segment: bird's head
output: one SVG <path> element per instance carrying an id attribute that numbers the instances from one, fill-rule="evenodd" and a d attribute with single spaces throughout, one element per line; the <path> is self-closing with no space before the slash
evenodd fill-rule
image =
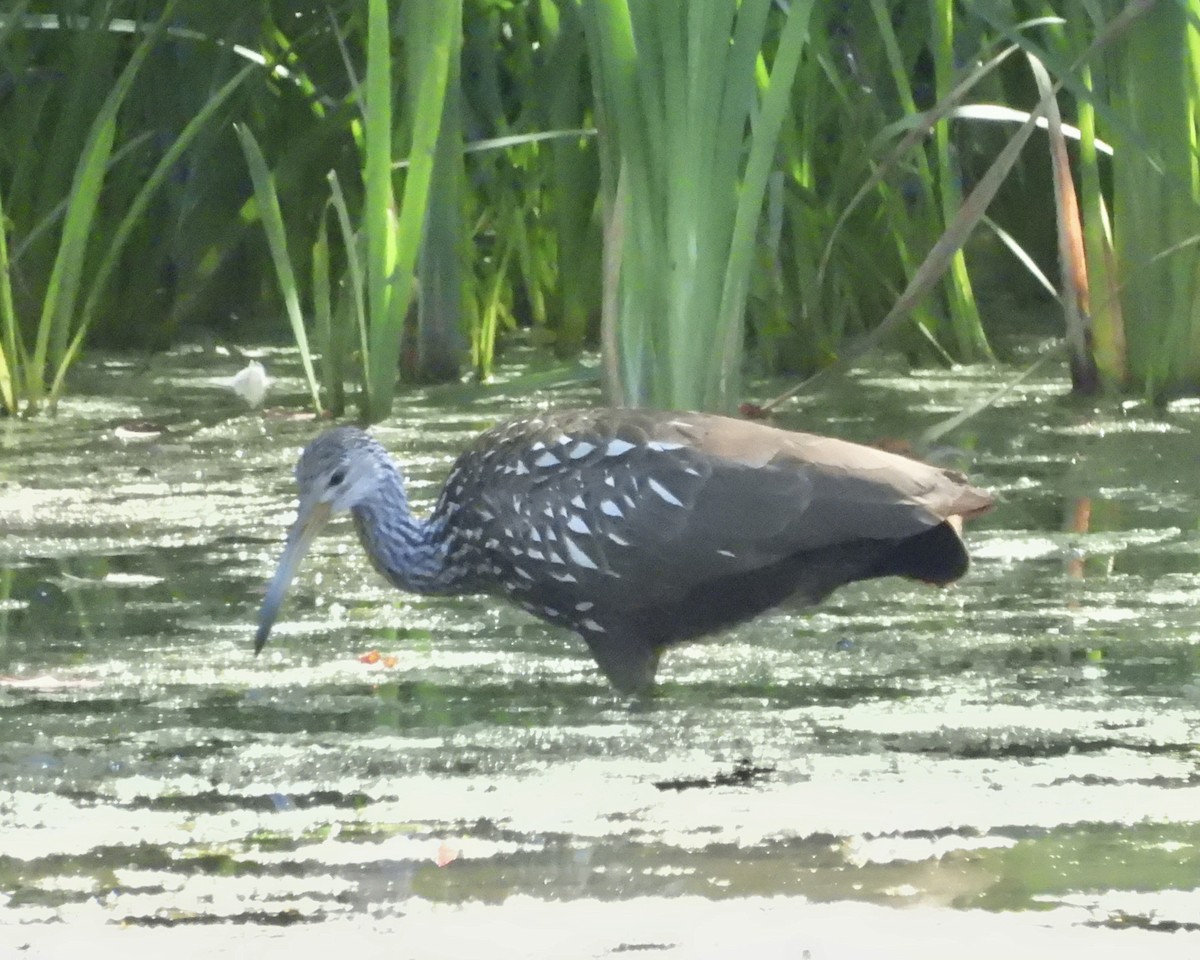
<path id="1" fill-rule="evenodd" d="M 352 426 L 340 426 L 322 433 L 305 448 L 296 464 L 295 475 L 300 501 L 298 520 L 314 512 L 324 512 L 327 516 L 349 510 L 371 496 L 395 469 L 384 449 L 364 431 Z"/>
<path id="2" fill-rule="evenodd" d="M 350 510 L 370 497 L 396 473 L 395 467 L 382 447 L 361 429 L 349 426 L 340 426 L 322 433 L 307 446 L 299 458 L 295 471 L 299 501 L 296 519 L 289 531 L 285 547 L 262 604 L 255 644 L 256 654 L 265 643 L 286 592 L 313 540 L 334 514 Z"/>

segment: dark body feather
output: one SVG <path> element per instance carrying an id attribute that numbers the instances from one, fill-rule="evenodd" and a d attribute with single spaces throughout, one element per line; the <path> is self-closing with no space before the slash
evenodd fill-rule
<path id="1" fill-rule="evenodd" d="M 623 691 L 651 685 L 660 652 L 668 646 L 742 622 L 790 597 L 814 604 L 842 584 L 893 574 L 944 585 L 965 574 L 969 556 L 956 528 L 960 519 L 988 510 L 992 498 L 952 472 L 861 445 L 716 416 L 620 409 L 565 412 L 503 424 L 481 435 L 457 460 L 428 524 L 443 546 L 448 577 L 425 588 L 442 592 L 496 592 L 506 595 L 531 613 L 580 633 L 611 682 Z M 400 584 L 400 579 L 377 561 L 378 568 Z M 355 513 L 370 553 L 369 535 Z"/>

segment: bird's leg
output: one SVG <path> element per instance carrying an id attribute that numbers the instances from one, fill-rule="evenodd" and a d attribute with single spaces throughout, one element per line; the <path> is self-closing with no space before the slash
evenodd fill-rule
<path id="1" fill-rule="evenodd" d="M 653 690 L 661 650 L 638 636 L 615 633 L 606 633 L 599 636 L 584 636 L 595 660 L 612 685 L 621 693 L 631 695 L 644 694 Z"/>

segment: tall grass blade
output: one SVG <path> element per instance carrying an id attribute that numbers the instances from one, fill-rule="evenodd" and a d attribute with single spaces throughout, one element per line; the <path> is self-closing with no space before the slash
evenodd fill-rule
<path id="1" fill-rule="evenodd" d="M 300 305 L 298 289 L 288 247 L 286 232 L 277 194 L 268 167 L 256 139 L 247 127 L 238 123 L 235 129 L 245 155 L 252 181 L 259 212 L 267 239 L 278 282 L 310 392 L 314 411 L 319 414 L 323 411 L 303 316 Z"/>
<path id="2" fill-rule="evenodd" d="M 1056 216 L 1062 287 L 1060 298 L 1064 312 L 1065 328 L 1073 390 L 1080 395 L 1092 395 L 1099 392 L 1101 385 L 1100 378 L 1092 352 L 1093 337 L 1090 314 L 1090 291 L 1079 209 L 1056 98 L 1049 75 L 1039 59 L 1027 54 L 1042 100 L 1047 104 L 1048 136 L 1056 202 Z"/>
<path id="3" fill-rule="evenodd" d="M 13 299 L 7 239 L 7 224 L 5 218 L 2 189 L 0 192 L 0 409 L 0 413 L 15 415 L 18 411 L 18 404 L 22 391 L 20 380 L 27 365 L 24 357 Z"/>
<path id="4" fill-rule="evenodd" d="M 365 390 L 367 406 L 362 415 L 369 422 L 376 422 L 388 414 L 397 373 L 402 321 L 392 321 L 397 269 L 395 202 L 392 179 L 393 97 L 390 17 L 387 0 L 367 0 L 367 65 L 364 86 L 364 175 L 365 195 L 362 222 L 366 248 L 366 275 L 370 352 L 367 360 Z"/>
<path id="5" fill-rule="evenodd" d="M 1200 233 L 1200 177 L 1197 154 L 1197 117 L 1200 113 L 1200 26 L 1200 4 L 1195 0 L 1171 0 L 1154 5 L 1128 30 L 1113 83 L 1116 112 L 1152 146 L 1141 150 L 1120 131 L 1114 162 L 1114 237 L 1118 264 L 1123 276 L 1122 304 L 1131 376 L 1150 399 L 1159 400 L 1181 390 L 1193 391 L 1200 382 L 1200 264 L 1194 255 L 1158 256 Z"/>
<path id="6" fill-rule="evenodd" d="M 621 362 L 620 340 L 618 335 L 621 263 L 625 233 L 625 214 L 628 204 L 628 178 L 623 165 L 611 198 L 606 205 L 607 213 L 605 217 L 602 262 L 601 351 L 602 385 L 606 402 L 615 406 L 628 405 Z"/>
<path id="7" fill-rule="evenodd" d="M 860 340 L 853 349 L 842 354 L 836 362 L 821 370 L 763 404 L 760 409 L 765 412 L 835 373 L 845 370 L 856 360 L 874 349 L 913 309 L 930 291 L 946 271 L 955 253 L 960 250 L 984 215 L 988 206 L 1016 163 L 1021 151 L 1049 107 L 1044 97 L 994 160 L 961 205 L 956 216 L 928 253 L 891 309 L 870 334 Z"/>
<path id="8" fill-rule="evenodd" d="M 725 331 L 724 344 L 717 373 L 718 387 L 716 402 L 719 408 L 731 408 L 739 398 L 743 348 L 745 341 L 745 308 L 755 247 L 755 237 L 768 180 L 772 170 L 779 134 L 806 39 L 813 2 L 793 2 L 782 32 L 754 131 L 745 173 L 740 189 L 719 308 L 718 328 Z"/>
<path id="9" fill-rule="evenodd" d="M 366 278 L 362 252 L 363 243 L 361 236 L 355 233 L 346 200 L 336 171 L 331 171 L 328 176 L 331 202 L 336 215 L 346 261 L 346 277 L 352 311 L 351 317 L 357 329 L 360 358 L 360 378 L 365 392 L 367 385 L 370 350 L 368 309 L 366 301 Z M 341 342 L 349 344 L 349 334 L 344 331 L 341 336 Z"/>
<path id="10" fill-rule="evenodd" d="M 1100 153 L 1104 150 L 1111 155 L 1111 148 L 1099 140 L 1097 132 L 1097 112 L 1091 98 L 1083 96 L 1077 103 L 1079 135 L 1079 162 L 1084 252 L 1092 286 L 1098 294 L 1091 300 L 1091 317 L 1093 333 L 1093 357 L 1102 381 L 1119 389 L 1127 383 L 1128 375 L 1124 328 L 1112 242 L 1112 237 L 1100 169 Z M 1074 37 L 1076 48 L 1086 49 L 1087 41 L 1080 18 L 1072 18 L 1068 23 L 1069 34 Z M 1090 92 L 1095 89 L 1090 65 L 1084 61 L 1080 68 L 1082 85 Z"/>
<path id="11" fill-rule="evenodd" d="M 416 329 L 412 352 L 406 357 L 405 370 L 411 378 L 424 382 L 439 382 L 457 379 L 462 351 L 460 324 L 463 315 L 465 231 L 463 220 L 465 176 L 461 100 L 460 62 L 462 58 L 462 30 L 449 31 L 450 50 L 444 51 L 422 45 L 410 50 L 408 62 L 409 92 L 420 95 L 421 87 L 410 81 L 427 73 L 427 57 L 445 56 L 447 67 L 442 109 L 435 149 L 423 233 L 417 265 L 420 293 L 416 306 Z M 442 16 L 436 4 L 419 3 L 414 14 Z M 423 20 L 409 20 L 409 31 L 422 36 L 430 31 Z"/>
<path id="12" fill-rule="evenodd" d="M 605 335 L 606 346 L 614 340 L 621 383 L 616 392 L 630 403 L 669 407 L 730 409 L 737 395 L 747 292 L 764 194 L 813 3 L 793 3 L 775 49 L 773 74 L 759 86 L 759 62 L 773 5 L 769 0 L 709 0 L 695 4 L 590 0 L 582 5 L 598 94 L 597 125 L 601 132 L 602 173 L 609 230 L 621 223 L 621 271 L 615 298 L 618 320 Z M 619 176 L 627 185 L 627 200 L 618 212 L 612 207 Z"/>
<path id="13" fill-rule="evenodd" d="M 48 396 L 51 409 L 55 406 L 64 386 L 66 374 L 80 352 L 94 319 L 107 284 L 133 232 L 143 224 L 143 218 L 152 199 L 202 131 L 246 79 L 258 70 L 255 66 L 243 68 L 222 86 L 191 119 L 156 164 L 125 212 L 105 249 L 103 257 L 91 279 L 87 298 L 80 312 L 73 337 L 57 366 Z"/>
<path id="14" fill-rule="evenodd" d="M 64 218 L 72 199 L 69 193 L 52 206 L 21 238 L 11 252 L 10 259 L 12 264 L 17 265 L 25 257 L 43 235 L 47 234 Z M 133 137 L 112 153 L 106 165 L 106 176 L 112 172 L 120 163 L 135 155 L 137 150 L 142 147 L 152 139 L 152 134 L 148 131 Z"/>
<path id="15" fill-rule="evenodd" d="M 65 370 L 76 304 L 80 293 L 91 233 L 116 135 L 118 113 L 143 63 L 161 35 L 176 6 L 176 0 L 169 0 L 159 21 L 136 46 L 103 102 L 91 125 L 73 174 L 68 203 L 56 254 L 43 298 L 33 352 L 22 380 L 27 401 L 36 408 L 47 396 L 46 377 L 51 364 L 57 370 L 56 383 Z"/>
<path id="16" fill-rule="evenodd" d="M 312 248 L 312 289 L 314 337 L 320 357 L 320 376 L 328 409 L 337 417 L 344 411 L 344 351 L 336 336 L 332 313 L 332 287 L 330 273 L 330 249 L 328 231 L 328 205 L 318 222 L 317 235 Z"/>
<path id="17" fill-rule="evenodd" d="M 427 7 L 420 16 L 430 32 L 421 40 L 427 51 L 424 75 L 414 80 L 420 85 L 415 99 L 409 164 L 399 216 L 395 214 L 391 177 L 391 136 L 392 120 L 387 8 L 386 0 L 368 0 L 368 62 L 366 84 L 366 159 L 368 263 L 368 297 L 370 308 L 369 407 L 365 416 L 373 423 L 390 414 L 396 381 L 403 326 L 412 290 L 414 269 L 422 239 L 436 146 L 440 130 L 454 31 L 461 28 L 461 0 L 407 0 Z"/>
<path id="18" fill-rule="evenodd" d="M 964 254 L 959 250 L 952 255 L 947 271 L 947 289 L 951 324 L 959 356 L 963 361 L 992 360 L 992 354 L 983 329 Z M 930 45 L 934 64 L 935 96 L 940 100 L 953 88 L 955 72 L 954 54 L 955 22 L 953 0 L 930 0 L 932 27 Z M 934 127 L 938 187 L 942 215 L 947 225 L 956 214 L 962 201 L 961 167 L 951 147 L 949 123 L 941 122 Z"/>
<path id="19" fill-rule="evenodd" d="M 830 259 L 839 237 L 853 214 L 886 177 L 893 173 L 906 156 L 914 150 L 939 121 L 951 114 L 966 94 L 1019 49 L 1014 45 L 1002 50 L 969 73 L 944 97 L 928 111 L 909 114 L 900 123 L 889 126 L 876 136 L 875 144 L 884 144 L 897 132 L 903 131 L 903 135 L 879 164 L 875 165 L 869 177 L 857 191 L 852 199 L 840 213 L 824 246 L 817 274 L 817 283 L 823 283 Z"/>

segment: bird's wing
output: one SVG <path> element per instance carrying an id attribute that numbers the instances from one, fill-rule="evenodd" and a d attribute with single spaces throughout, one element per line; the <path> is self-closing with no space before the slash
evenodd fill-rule
<path id="1" fill-rule="evenodd" d="M 563 593 L 610 608 L 635 602 L 644 606 L 679 600 L 704 583 L 766 567 L 786 557 L 858 540 L 899 540 L 939 524 L 949 516 L 981 511 L 991 501 L 957 477 L 934 467 L 866 447 L 725 418 L 693 414 L 587 411 L 499 428 L 480 442 L 476 524 L 484 531 L 479 540 L 512 567 L 516 578 L 561 583 Z"/>

